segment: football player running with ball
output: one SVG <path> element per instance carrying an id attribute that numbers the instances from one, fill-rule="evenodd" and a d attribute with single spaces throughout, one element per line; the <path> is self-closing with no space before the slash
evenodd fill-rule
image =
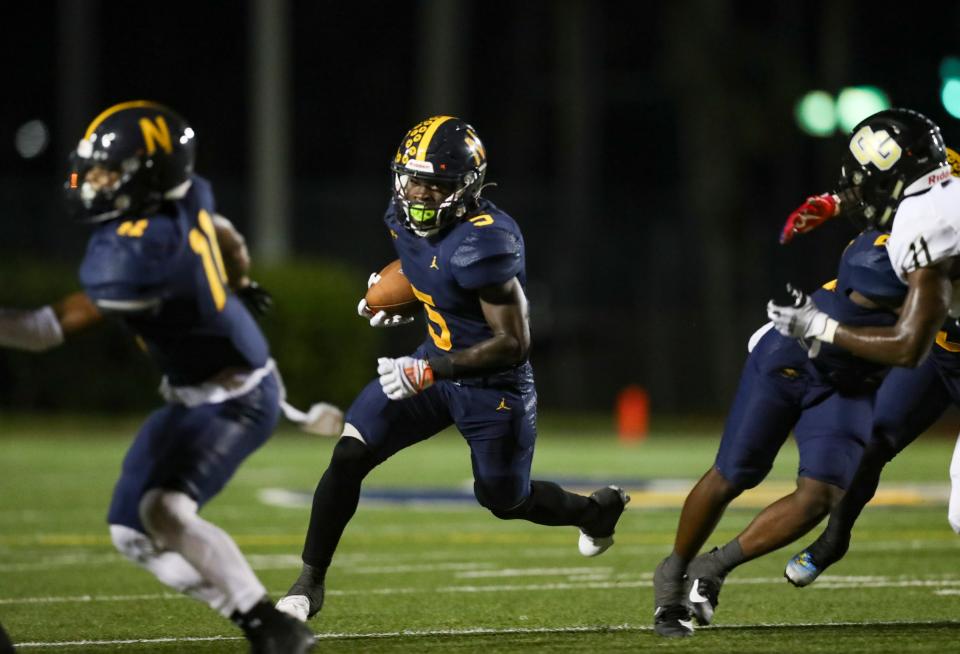
<path id="1" fill-rule="evenodd" d="M 305 620 L 319 612 L 323 603 L 325 576 L 343 531 L 356 510 L 364 476 L 394 454 L 455 424 L 470 446 L 476 500 L 500 519 L 523 519 L 537 524 L 580 527 L 580 553 L 592 557 L 612 545 L 614 528 L 629 498 L 618 487 L 605 487 L 587 497 L 568 492 L 555 483 L 530 479 L 536 434 L 536 394 L 532 367 L 528 360 L 530 332 L 527 308 L 524 241 L 516 221 L 482 196 L 487 155 L 474 128 L 452 116 L 435 116 L 418 123 L 406 134 L 392 163 L 393 197 L 383 218 L 406 274 L 425 310 L 428 325 L 426 341 L 410 356 L 378 359 L 378 378 L 363 389 L 347 412 L 345 430 L 317 487 L 303 553 L 303 571 L 277 607 Z M 381 311 L 373 314 L 361 300 L 359 313 L 374 326 L 403 324 Z"/>
<path id="2" fill-rule="evenodd" d="M 784 574 L 794 586 L 806 586 L 846 554 L 855 522 L 875 492 L 884 466 L 937 420 L 951 403 L 960 405 L 960 297 L 956 288 L 960 275 L 960 181 L 956 155 L 946 148 L 937 125 L 917 112 L 895 108 L 868 117 L 855 128 L 842 164 L 841 193 L 853 191 L 862 201 L 834 207 L 832 193 L 807 202 L 791 215 L 784 230 L 785 240 L 807 232 L 836 215 L 862 215 L 866 222 L 890 233 L 888 250 L 893 270 L 906 290 L 898 321 L 890 327 L 866 329 L 826 320 L 814 298 L 792 308 L 771 304 L 768 313 L 783 333 L 830 342 L 868 359 L 895 366 L 878 392 L 871 438 L 844 499 L 833 509 L 825 531 L 808 547 L 790 559 Z M 950 500 L 949 521 L 960 532 L 960 448 L 958 444 L 950 470 L 954 485 Z"/>
<path id="3" fill-rule="evenodd" d="M 189 125 L 170 109 L 149 101 L 132 101 L 110 107 L 93 120 L 74 153 L 66 191 L 77 218 L 94 226 L 79 274 L 84 290 L 38 310 L 0 309 L 0 345 L 35 351 L 47 350 L 108 314 L 119 318 L 135 335 L 164 374 L 161 391 L 168 403 L 149 416 L 126 454 L 108 513 L 112 542 L 121 553 L 156 576 L 162 583 L 205 603 L 242 628 L 256 654 L 298 654 L 312 650 L 315 638 L 307 627 L 277 610 L 234 541 L 224 530 L 198 516 L 198 510 L 224 487 L 243 460 L 269 439 L 280 413 L 281 386 L 265 339 L 245 304 L 265 310 L 270 297 L 247 278 L 249 260 L 243 239 L 227 220 L 215 214 L 211 184 L 193 173 L 196 135 Z"/>

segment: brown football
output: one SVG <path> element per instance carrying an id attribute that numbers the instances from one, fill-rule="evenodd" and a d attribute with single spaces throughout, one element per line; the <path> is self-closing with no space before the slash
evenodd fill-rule
<path id="1" fill-rule="evenodd" d="M 382 310 L 390 314 L 398 314 L 406 316 L 413 315 L 420 310 L 421 304 L 414 295 L 413 288 L 401 269 L 401 261 L 397 259 L 389 264 L 380 271 L 380 281 L 368 288 L 365 296 L 369 310 L 376 313 Z"/>

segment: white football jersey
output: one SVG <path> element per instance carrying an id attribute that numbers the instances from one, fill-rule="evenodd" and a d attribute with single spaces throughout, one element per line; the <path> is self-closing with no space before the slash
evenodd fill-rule
<path id="1" fill-rule="evenodd" d="M 960 254 L 960 180 L 953 179 L 944 184 L 938 184 L 925 193 L 905 198 L 898 207 L 890 238 L 887 243 L 888 256 L 898 277 L 905 282 L 907 274 L 919 268 L 928 266 Z M 960 279 L 954 282 L 953 304 L 950 314 L 956 318 L 960 313 Z"/>

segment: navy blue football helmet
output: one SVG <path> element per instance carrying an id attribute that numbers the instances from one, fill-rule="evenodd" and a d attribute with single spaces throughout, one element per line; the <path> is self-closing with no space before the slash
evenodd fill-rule
<path id="1" fill-rule="evenodd" d="M 394 199 L 403 211 L 404 225 L 419 236 L 432 235 L 467 216 L 477 208 L 487 165 L 485 148 L 473 127 L 462 120 L 449 116 L 433 116 L 422 121 L 409 130 L 400 145 L 391 166 L 394 176 Z M 411 178 L 434 184 L 449 194 L 438 204 L 407 200 L 407 187 Z"/>
<path id="2" fill-rule="evenodd" d="M 909 109 L 893 108 L 871 115 L 854 127 L 843 157 L 839 189 L 841 193 L 854 193 L 860 200 L 860 211 L 867 226 L 883 230 L 891 230 L 894 214 L 904 197 L 921 192 L 949 178 L 951 173 L 944 142 L 938 126 L 923 114 Z"/>
<path id="3" fill-rule="evenodd" d="M 138 100 L 117 104 L 105 110 L 92 121 L 70 158 L 70 169 L 65 189 L 69 209 L 74 218 L 86 222 L 100 222 L 126 216 L 142 215 L 154 211 L 164 200 L 180 198 L 187 190 L 195 159 L 195 133 L 185 120 L 169 108 L 154 102 Z"/>

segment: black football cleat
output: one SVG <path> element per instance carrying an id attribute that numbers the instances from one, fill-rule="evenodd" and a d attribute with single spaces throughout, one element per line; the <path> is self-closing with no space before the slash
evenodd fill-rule
<path id="1" fill-rule="evenodd" d="M 9 637 L 1 625 L 0 626 L 0 654 L 12 654 L 16 651 Z"/>
<path id="2" fill-rule="evenodd" d="M 301 622 L 305 622 L 319 613 L 323 605 L 324 597 L 324 585 L 315 586 L 308 589 L 299 587 L 295 584 L 284 597 L 277 602 L 276 608 L 280 611 L 295 618 Z"/>
<path id="3" fill-rule="evenodd" d="M 267 596 L 244 613 L 235 612 L 230 619 L 242 629 L 250 644 L 252 654 L 305 654 L 313 649 L 316 643 L 316 637 L 304 623 L 289 615 L 276 609 Z"/>
<path id="4" fill-rule="evenodd" d="M 584 556 L 593 557 L 603 553 L 613 545 L 614 541 L 613 537 L 615 528 L 630 498 L 621 488 L 612 485 L 594 492 L 590 495 L 590 499 L 598 504 L 600 509 L 598 518 L 588 525 L 582 526 L 578 546 L 580 553 Z"/>
<path id="5" fill-rule="evenodd" d="M 724 568 L 718 564 L 716 557 L 717 548 L 713 548 L 710 552 L 698 556 L 687 566 L 687 576 L 689 583 L 689 589 L 687 595 L 687 601 L 694 617 L 699 625 L 704 626 L 711 624 L 716 609 L 719 604 L 719 595 L 726 576 L 717 573 Z"/>
<path id="6" fill-rule="evenodd" d="M 719 593 L 723 582 L 723 578 L 711 577 L 700 577 L 693 579 L 688 596 L 688 600 L 693 616 L 699 625 L 704 626 L 711 624 L 714 613 L 719 603 Z"/>
<path id="7" fill-rule="evenodd" d="M 325 568 L 317 568 L 305 563 L 298 578 L 284 596 L 275 604 L 278 610 L 304 622 L 318 614 L 323 607 L 325 591 Z"/>
<path id="8" fill-rule="evenodd" d="M 277 618 L 255 630 L 248 636 L 251 646 L 251 654 L 306 654 L 314 649 L 316 642 L 316 638 L 312 631 L 303 623 L 293 617 L 279 612 Z"/>
<path id="9" fill-rule="evenodd" d="M 658 606 L 655 611 L 654 629 L 657 634 L 664 637 L 675 638 L 692 636 L 694 632 L 690 611 L 683 603 L 665 606 Z"/>

